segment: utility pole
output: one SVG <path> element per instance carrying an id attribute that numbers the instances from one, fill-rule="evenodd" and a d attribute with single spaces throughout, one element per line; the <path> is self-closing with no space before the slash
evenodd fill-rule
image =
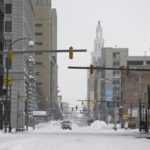
<path id="1" fill-rule="evenodd" d="M 114 108 L 114 129 L 116 132 L 117 128 L 117 103 L 116 90 L 116 83 L 115 86 L 115 93 L 114 100 L 115 98 L 114 103 L 115 107 Z"/>

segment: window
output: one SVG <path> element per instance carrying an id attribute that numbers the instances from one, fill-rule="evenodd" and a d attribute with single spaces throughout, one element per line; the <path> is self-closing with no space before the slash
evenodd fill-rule
<path id="1" fill-rule="evenodd" d="M 119 61 L 115 61 L 114 63 L 113 61 L 113 67 L 119 67 L 120 66 L 120 62 Z"/>
<path id="2" fill-rule="evenodd" d="M 36 65 L 42 65 L 42 62 L 36 62 Z"/>
<path id="3" fill-rule="evenodd" d="M 119 70 L 114 70 L 113 72 L 113 76 L 119 76 L 120 72 Z"/>
<path id="4" fill-rule="evenodd" d="M 10 4 L 5 4 L 5 14 L 11 14 L 12 12 L 12 5 Z"/>
<path id="5" fill-rule="evenodd" d="M 36 82 L 37 87 L 38 86 L 42 85 L 42 82 Z"/>
<path id="6" fill-rule="evenodd" d="M 118 84 L 119 86 L 120 82 L 119 80 L 113 80 L 113 84 L 117 85 Z"/>
<path id="7" fill-rule="evenodd" d="M 42 73 L 41 72 L 37 72 L 34 74 L 38 75 L 42 75 Z"/>
<path id="8" fill-rule="evenodd" d="M 10 46 L 11 42 L 11 40 L 5 40 L 5 47 L 6 51 Z"/>
<path id="9" fill-rule="evenodd" d="M 36 52 L 35 55 L 42 55 L 44 53 L 40 52 Z"/>
<path id="10" fill-rule="evenodd" d="M 35 35 L 37 36 L 41 36 L 43 34 L 40 32 L 36 32 Z"/>
<path id="11" fill-rule="evenodd" d="M 44 25 L 40 23 L 38 23 L 34 25 L 37 27 L 42 27 Z"/>
<path id="12" fill-rule="evenodd" d="M 147 63 L 149 66 L 150 62 L 150 61 L 146 61 L 146 65 Z"/>
<path id="13" fill-rule="evenodd" d="M 143 61 L 127 61 L 127 65 L 143 65 Z"/>
<path id="14" fill-rule="evenodd" d="M 36 45 L 42 45 L 42 42 L 35 42 Z"/>
<path id="15" fill-rule="evenodd" d="M 35 0 L 35 4 L 50 4 L 50 0 Z"/>
<path id="16" fill-rule="evenodd" d="M 12 25 L 11 21 L 6 21 L 5 24 L 5 32 L 11 32 L 12 28 L 11 30 L 12 27 Z"/>
<path id="17" fill-rule="evenodd" d="M 113 55 L 113 59 L 119 59 L 119 54 L 120 56 L 119 52 L 114 52 Z"/>

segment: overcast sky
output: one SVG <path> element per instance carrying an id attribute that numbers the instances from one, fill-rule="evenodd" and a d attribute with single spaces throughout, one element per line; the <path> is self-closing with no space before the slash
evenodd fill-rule
<path id="1" fill-rule="evenodd" d="M 58 76 L 60 93 L 59 94 L 63 96 L 63 100 L 72 103 L 76 103 L 76 100 L 83 99 L 87 99 L 87 70 L 70 70 L 66 68 L 69 66 L 89 66 L 91 61 L 91 53 L 94 49 L 94 41 L 96 34 L 96 27 L 98 23 L 98 20 L 100 20 L 103 30 L 103 36 L 105 43 L 104 42 L 105 47 L 115 47 L 116 44 L 118 47 L 129 48 L 129 55 L 137 55 L 144 56 L 146 50 L 146 55 L 150 55 L 150 50 L 149 52 L 150 44 L 150 0 L 52 0 L 52 7 L 57 9 L 57 13 L 58 27 L 58 49 L 67 49 L 72 46 L 76 49 L 86 48 L 88 52 L 86 53 L 75 54 L 74 60 L 68 60 L 68 54 L 58 54 L 58 60 L 59 70 Z"/>

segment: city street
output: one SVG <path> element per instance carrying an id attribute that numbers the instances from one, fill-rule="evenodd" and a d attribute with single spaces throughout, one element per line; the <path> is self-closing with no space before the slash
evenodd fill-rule
<path id="1" fill-rule="evenodd" d="M 44 124 L 37 127 L 34 131 L 31 128 L 28 132 L 20 133 L 11 133 L 13 134 L 0 133 L 0 150 L 54 150 L 74 150 L 78 149 L 87 150 L 132 150 L 134 149 L 139 150 L 143 149 L 144 150 L 148 150 L 150 146 L 150 140 L 149 140 L 145 138 L 138 138 L 139 135 L 138 130 L 129 130 L 119 129 L 116 131 L 110 128 L 94 126 L 92 127 L 78 127 L 74 124 L 72 130 L 61 130 L 59 121 L 54 123 L 48 124 Z"/>

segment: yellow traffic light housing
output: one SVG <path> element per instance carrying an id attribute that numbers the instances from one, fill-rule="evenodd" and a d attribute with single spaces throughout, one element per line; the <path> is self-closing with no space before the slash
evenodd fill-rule
<path id="1" fill-rule="evenodd" d="M 71 47 L 73 46 L 69 47 L 69 59 L 73 59 L 73 47 Z"/>
<path id="2" fill-rule="evenodd" d="M 94 67 L 91 63 L 90 68 L 90 73 L 92 76 L 94 69 Z"/>
<path id="3" fill-rule="evenodd" d="M 13 49 L 11 48 L 9 48 L 8 53 L 8 58 L 7 59 L 9 60 L 7 60 L 10 65 L 11 65 L 13 60 L 14 60 L 14 56 Z"/>

